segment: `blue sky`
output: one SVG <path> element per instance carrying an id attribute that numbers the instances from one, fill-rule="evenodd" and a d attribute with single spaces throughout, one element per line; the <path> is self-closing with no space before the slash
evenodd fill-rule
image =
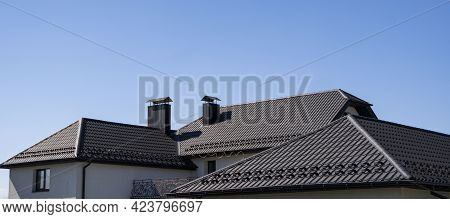
<path id="1" fill-rule="evenodd" d="M 134 124 L 138 124 L 138 108 L 137 81 L 139 75 L 159 75 L 153 71 L 16 10 L 1 3 L 7 2 L 108 47 L 116 50 L 172 75 L 279 75 L 421 12 L 442 2 L 437 0 L 368 1 L 210 1 L 24 1 L 0 0 L 0 97 L 2 102 L 0 109 L 0 161 L 5 160 L 81 117 L 85 117 Z M 313 91 L 341 88 L 373 103 L 375 112 L 382 119 L 446 133 L 450 133 L 450 105 L 447 100 L 450 92 L 450 27 L 450 3 L 326 58 L 292 74 L 300 75 L 309 74 L 312 79 L 307 91 Z M 8 179 L 6 170 L 0 170 L 0 198 L 6 196 Z"/>

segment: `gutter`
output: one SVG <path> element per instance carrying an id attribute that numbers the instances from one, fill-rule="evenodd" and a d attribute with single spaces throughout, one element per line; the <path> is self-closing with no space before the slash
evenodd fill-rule
<path id="1" fill-rule="evenodd" d="M 82 178 L 82 195 L 81 199 L 85 199 L 86 193 L 86 170 L 92 163 L 90 160 L 84 167 L 83 165 Z"/>
<path id="2" fill-rule="evenodd" d="M 412 187 L 417 186 L 413 181 L 405 180 L 404 181 L 388 182 L 379 182 L 357 183 L 351 183 L 329 184 L 305 185 L 283 186 L 256 188 L 233 189 L 225 190 L 204 191 L 192 192 L 184 192 L 176 193 L 174 190 L 166 195 L 170 198 L 202 198 L 206 196 L 221 195 L 251 194 L 260 193 L 283 193 L 296 192 L 315 191 L 338 190 L 344 189 L 345 190 L 349 189 L 364 188 L 385 188 L 403 186 Z"/>

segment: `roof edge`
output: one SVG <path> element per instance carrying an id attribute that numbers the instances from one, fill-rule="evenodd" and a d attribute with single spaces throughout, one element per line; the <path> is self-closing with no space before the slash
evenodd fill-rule
<path id="1" fill-rule="evenodd" d="M 391 163 L 407 180 L 411 180 L 411 175 L 391 156 L 372 136 L 355 120 L 353 116 L 349 115 L 347 115 L 348 120 L 358 129 L 358 131 L 366 137 L 372 145 L 378 149 Z"/>
<path id="2" fill-rule="evenodd" d="M 349 97 L 351 97 L 357 100 L 357 102 L 364 104 L 366 104 L 370 106 L 372 106 L 374 105 L 364 100 L 341 89 L 337 89 L 338 92 L 345 98 L 350 101 L 356 102 Z"/>
<path id="3" fill-rule="evenodd" d="M 75 157 L 78 157 L 79 150 L 81 143 L 81 133 L 83 129 L 82 126 L 83 128 L 84 122 L 84 118 L 81 118 L 77 121 L 79 121 L 79 125 L 78 127 L 76 140 L 75 145 L 75 149 L 74 154 L 75 152 Z"/>
<path id="4" fill-rule="evenodd" d="M 190 166 L 190 165 L 183 167 L 179 167 L 167 165 L 151 164 L 142 164 L 134 162 L 107 161 L 97 160 L 93 159 L 93 160 L 88 159 L 76 158 L 63 158 L 65 159 L 46 160 L 29 162 L 25 163 L 21 163 L 6 165 L 0 165 L 0 169 L 7 169 L 23 167 L 27 167 L 39 165 L 43 165 L 56 164 L 71 162 L 90 162 L 98 164 L 106 164 L 113 165 L 128 166 L 143 167 L 156 168 L 165 169 L 188 170 L 194 170 L 197 168 L 194 166 Z M 191 163 L 194 165 L 196 164 Z"/>
<path id="5" fill-rule="evenodd" d="M 135 127 L 140 128 L 147 129 L 158 130 L 160 129 L 152 128 L 147 126 L 141 125 L 136 125 L 124 123 L 116 122 L 109 121 L 96 119 L 88 118 L 80 118 L 84 121 L 89 120 L 89 121 L 100 122 L 110 124 L 119 125 Z"/>
<path id="6" fill-rule="evenodd" d="M 365 120 L 378 122 L 395 126 L 405 128 L 414 130 L 419 131 L 428 132 L 426 133 L 434 134 L 446 137 L 450 137 L 450 135 L 445 133 L 434 131 L 416 127 L 405 125 L 398 123 L 382 120 L 365 117 L 361 116 L 357 116 L 353 115 L 356 119 L 360 119 Z"/>
<path id="7" fill-rule="evenodd" d="M 329 89 L 331 90 L 327 90 L 312 92 L 300 94 L 284 97 L 275 98 L 262 100 L 257 101 L 253 101 L 244 103 L 232 104 L 231 105 L 221 106 L 221 108 L 224 108 L 238 106 L 246 105 L 258 103 L 267 102 L 280 100 L 292 98 L 299 97 L 314 95 L 326 93 L 336 92 L 340 92 L 341 89 Z"/>

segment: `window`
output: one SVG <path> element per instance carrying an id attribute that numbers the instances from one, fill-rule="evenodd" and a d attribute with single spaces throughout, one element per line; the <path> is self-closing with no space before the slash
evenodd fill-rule
<path id="1" fill-rule="evenodd" d="M 207 172 L 208 174 L 213 172 L 216 171 L 216 161 L 214 160 L 210 161 L 208 161 L 207 164 L 207 169 L 208 167 Z"/>
<path id="2" fill-rule="evenodd" d="M 37 192 L 49 191 L 50 187 L 50 169 L 37 169 L 35 173 L 35 187 L 34 191 Z"/>

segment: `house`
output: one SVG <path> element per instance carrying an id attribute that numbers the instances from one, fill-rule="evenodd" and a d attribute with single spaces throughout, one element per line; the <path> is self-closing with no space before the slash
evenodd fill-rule
<path id="1" fill-rule="evenodd" d="M 203 116 L 178 130 L 171 130 L 171 98 L 154 99 L 148 109 L 148 127 L 129 125 L 83 118 L 4 162 L 0 167 L 10 169 L 9 198 L 164 198 L 167 193 L 170 197 L 295 198 L 358 197 L 362 198 L 381 197 L 403 198 L 414 197 L 446 197 L 449 184 L 450 141 L 449 136 L 429 131 L 404 126 L 378 120 L 370 103 L 339 89 L 278 99 L 221 107 L 218 98 L 205 96 L 203 100 Z"/>

